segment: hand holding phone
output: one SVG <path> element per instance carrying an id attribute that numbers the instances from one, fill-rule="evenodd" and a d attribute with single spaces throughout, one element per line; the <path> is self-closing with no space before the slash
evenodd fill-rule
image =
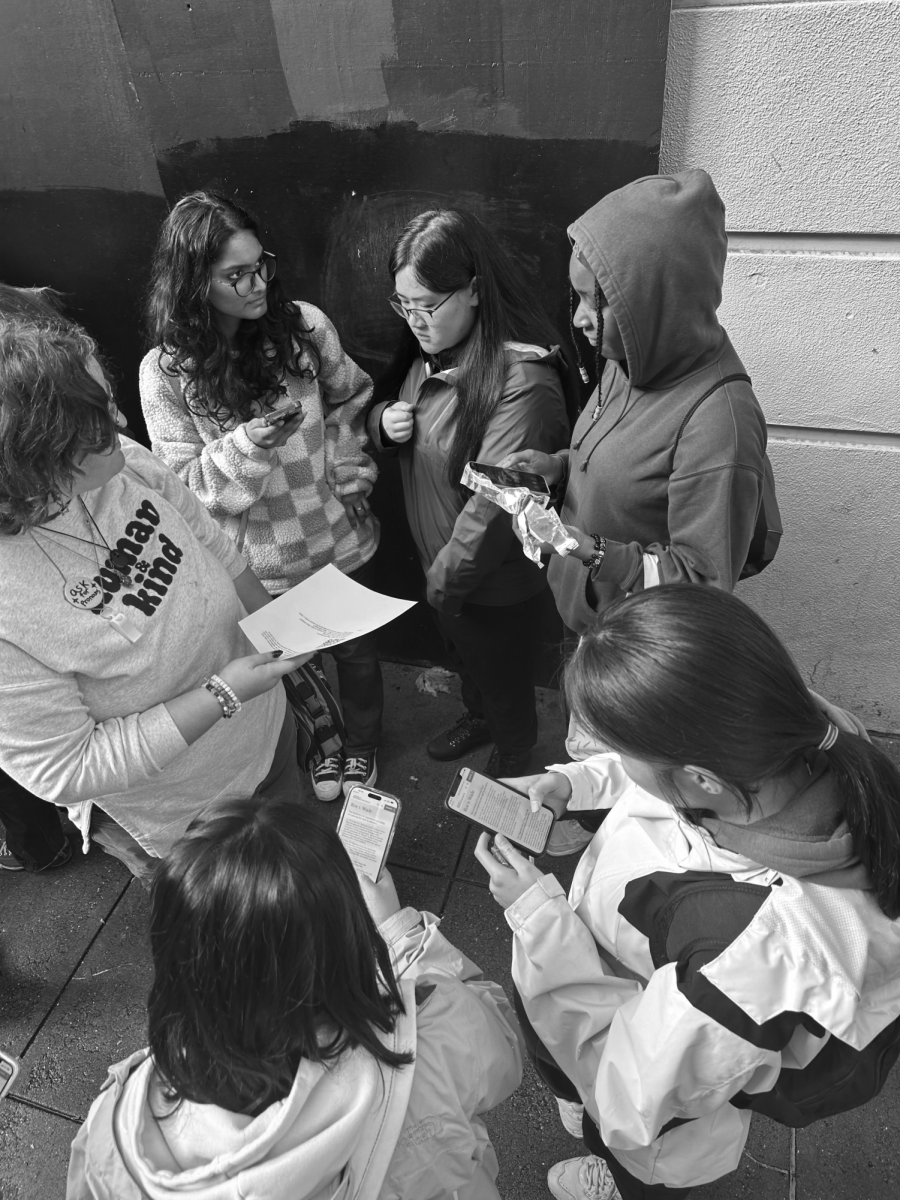
<path id="1" fill-rule="evenodd" d="M 515 790 L 527 795 L 533 812 L 538 812 L 542 805 L 551 809 L 557 819 L 563 816 L 567 811 L 568 802 L 572 795 L 572 784 L 568 776 L 562 772 L 550 771 L 502 781 Z"/>
<path id="2" fill-rule="evenodd" d="M 483 475 L 493 484 L 498 487 L 509 488 L 525 488 L 535 495 L 543 497 L 549 497 L 549 487 L 547 481 L 542 475 L 528 471 L 495 465 L 472 462 L 470 465 L 473 470 Z"/>
<path id="3" fill-rule="evenodd" d="M 302 405 L 299 401 L 293 401 L 287 405 L 251 419 L 245 423 L 244 428 L 249 439 L 258 447 L 269 450 L 281 448 L 300 428 L 305 420 Z"/>
<path id="4" fill-rule="evenodd" d="M 527 795 L 506 784 L 474 771 L 470 768 L 461 768 L 444 802 L 447 808 L 491 833 L 503 835 L 512 843 L 522 848 L 526 853 L 539 854 L 544 851 L 554 820 L 554 814 L 550 808 L 541 805 L 535 813 Z"/>
<path id="5" fill-rule="evenodd" d="M 358 873 L 365 876 L 375 884 L 379 882 L 386 863 L 401 808 L 400 801 L 393 795 L 357 785 L 352 788 L 347 796 L 338 822 L 337 833 Z"/>
<path id="6" fill-rule="evenodd" d="M 376 925 L 380 925 L 390 917 L 399 911 L 401 907 L 394 883 L 389 871 L 385 868 L 382 872 L 378 882 L 374 882 L 365 874 L 357 872 L 362 892 L 371 916 Z"/>
<path id="7" fill-rule="evenodd" d="M 514 903 L 539 880 L 543 877 L 543 873 L 528 858 L 523 855 L 506 839 L 500 835 L 495 839 L 499 844 L 497 848 L 506 860 L 506 865 L 501 865 L 490 847 L 491 836 L 485 832 L 480 835 L 475 851 L 475 856 L 489 875 L 491 893 L 504 910 Z"/>
<path id="8" fill-rule="evenodd" d="M 284 422 L 303 412 L 302 402 L 299 401 L 271 412 L 262 418 L 267 425 L 283 425 Z"/>

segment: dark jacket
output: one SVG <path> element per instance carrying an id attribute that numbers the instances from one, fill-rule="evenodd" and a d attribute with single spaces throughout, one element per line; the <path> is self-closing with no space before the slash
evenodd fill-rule
<path id="1" fill-rule="evenodd" d="M 441 611 L 457 613 L 464 601 L 493 606 L 515 604 L 538 593 L 545 584 L 545 573 L 526 558 L 514 534 L 509 514 L 476 494 L 464 500 L 448 478 L 446 466 L 455 433 L 456 394 L 453 367 L 430 373 L 430 363 L 418 356 L 407 374 L 397 399 L 414 404 L 414 430 L 412 439 L 398 447 L 407 517 L 427 578 L 428 602 Z M 558 350 L 511 342 L 507 346 L 508 367 L 503 394 L 489 425 L 476 458 L 492 465 L 512 451 L 531 448 L 552 452 L 567 444 L 569 435 Z M 374 406 L 369 419 L 369 432 L 378 449 L 387 448 L 380 425 L 386 403 Z"/>
<path id="2" fill-rule="evenodd" d="M 745 562 L 761 499 L 766 433 L 764 416 L 749 384 L 731 383 L 713 393 L 687 424 L 669 471 L 677 432 L 690 407 L 717 380 L 746 370 L 717 318 L 727 247 L 723 205 L 709 176 L 699 169 L 677 175 L 646 177 L 608 195 L 567 230 L 577 252 L 594 274 L 618 323 L 626 353 L 626 363 L 607 361 L 600 388 L 602 407 L 594 394 L 575 426 L 571 449 L 565 453 L 566 475 L 562 521 L 607 538 L 606 557 L 593 579 L 578 559 L 553 556 L 548 575 L 562 618 L 571 629 L 582 633 L 601 605 L 644 586 L 644 555 L 656 555 L 660 582 L 697 581 L 732 590 Z"/>

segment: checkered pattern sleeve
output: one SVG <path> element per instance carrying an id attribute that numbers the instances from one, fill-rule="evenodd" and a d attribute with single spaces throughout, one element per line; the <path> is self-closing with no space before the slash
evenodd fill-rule
<path id="1" fill-rule="evenodd" d="M 140 366 L 140 393 L 143 414 L 151 440 L 152 451 L 168 466 L 197 497 L 214 517 L 237 516 L 261 497 L 276 459 L 276 451 L 258 447 L 250 439 L 243 424 L 223 434 L 208 420 L 198 420 L 185 406 L 179 381 L 167 374 L 162 365 L 160 352 L 157 347 L 146 355 Z"/>
<path id="2" fill-rule="evenodd" d="M 327 478 L 334 495 L 340 499 L 358 492 L 369 494 L 379 471 L 367 449 L 366 415 L 373 389 L 372 381 L 344 351 L 334 326 L 322 311 L 309 304 L 299 303 L 306 327 L 311 329 L 321 360 L 321 368 L 318 381 L 321 389 L 326 434 L 325 453 Z"/>

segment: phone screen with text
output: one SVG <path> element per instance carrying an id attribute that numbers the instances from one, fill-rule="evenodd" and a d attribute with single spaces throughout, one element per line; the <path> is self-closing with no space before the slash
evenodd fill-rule
<path id="1" fill-rule="evenodd" d="M 554 819 L 551 811 L 543 806 L 536 813 L 532 812 L 529 799 L 503 784 L 468 768 L 462 768 L 447 801 L 451 810 L 492 831 L 506 836 L 510 841 L 534 854 L 543 853 Z"/>
<path id="2" fill-rule="evenodd" d="M 341 815 L 337 832 L 355 868 L 376 883 L 386 860 L 400 807 L 399 800 L 362 787 L 353 787 L 347 797 Z"/>

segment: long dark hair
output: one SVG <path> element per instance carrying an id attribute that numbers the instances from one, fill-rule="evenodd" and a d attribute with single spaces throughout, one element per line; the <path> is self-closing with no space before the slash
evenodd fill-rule
<path id="1" fill-rule="evenodd" d="M 318 352 L 298 309 L 285 296 L 277 274 L 268 284 L 266 313 L 258 320 L 242 322 L 232 347 L 212 320 L 208 296 L 212 267 L 220 257 L 229 238 L 245 229 L 259 236 L 258 222 L 248 210 L 214 191 L 198 191 L 185 196 L 177 202 L 163 223 L 154 257 L 146 320 L 149 343 L 170 357 L 170 369 L 182 373 L 188 386 L 184 388 L 185 404 L 194 413 L 212 418 L 221 429 L 251 418 L 258 403 L 267 408 L 283 388 L 285 374 L 314 378 L 321 366 Z"/>
<path id="2" fill-rule="evenodd" d="M 455 434 L 447 465 L 447 478 L 457 488 L 466 463 L 476 456 L 488 426 L 502 396 L 506 372 L 504 342 L 517 341 L 548 347 L 561 341 L 534 294 L 534 290 L 492 232 L 471 211 L 435 208 L 419 214 L 408 223 L 390 252 L 388 267 L 392 282 L 400 270 L 409 267 L 422 285 L 437 293 L 452 292 L 464 287 L 475 277 L 479 300 L 475 325 L 459 356 L 455 381 L 457 400 Z M 420 347 L 407 323 L 401 334 L 395 356 L 376 386 L 375 402 L 395 397 Z"/>
<path id="3" fill-rule="evenodd" d="M 714 772 L 749 810 L 759 784 L 790 769 L 800 758 L 814 752 L 829 730 L 829 721 L 816 704 L 789 653 L 771 629 L 749 606 L 726 592 L 693 584 L 676 584 L 655 588 L 608 606 L 582 639 L 566 670 L 566 692 L 574 718 L 614 750 L 654 764 L 661 787 L 678 804 L 672 779 L 676 768 L 690 764 Z M 900 916 L 900 773 L 884 753 L 858 735 L 842 732 L 825 754 L 837 786 L 856 855 L 868 871 L 879 906 L 891 920 Z"/>
<path id="4" fill-rule="evenodd" d="M 391 1069 L 410 1063 L 412 1056 L 385 1048 L 375 1031 L 390 1032 L 403 1006 L 387 947 L 369 914 L 354 869 L 335 832 L 312 810 L 295 803 L 255 799 L 219 805 L 199 817 L 158 868 L 153 882 L 150 937 L 155 974 L 148 1005 L 150 1047 L 168 1100 L 216 1104 L 230 1111 L 254 1115 L 289 1093 L 301 1060 L 328 1063 L 358 1045 Z"/>

